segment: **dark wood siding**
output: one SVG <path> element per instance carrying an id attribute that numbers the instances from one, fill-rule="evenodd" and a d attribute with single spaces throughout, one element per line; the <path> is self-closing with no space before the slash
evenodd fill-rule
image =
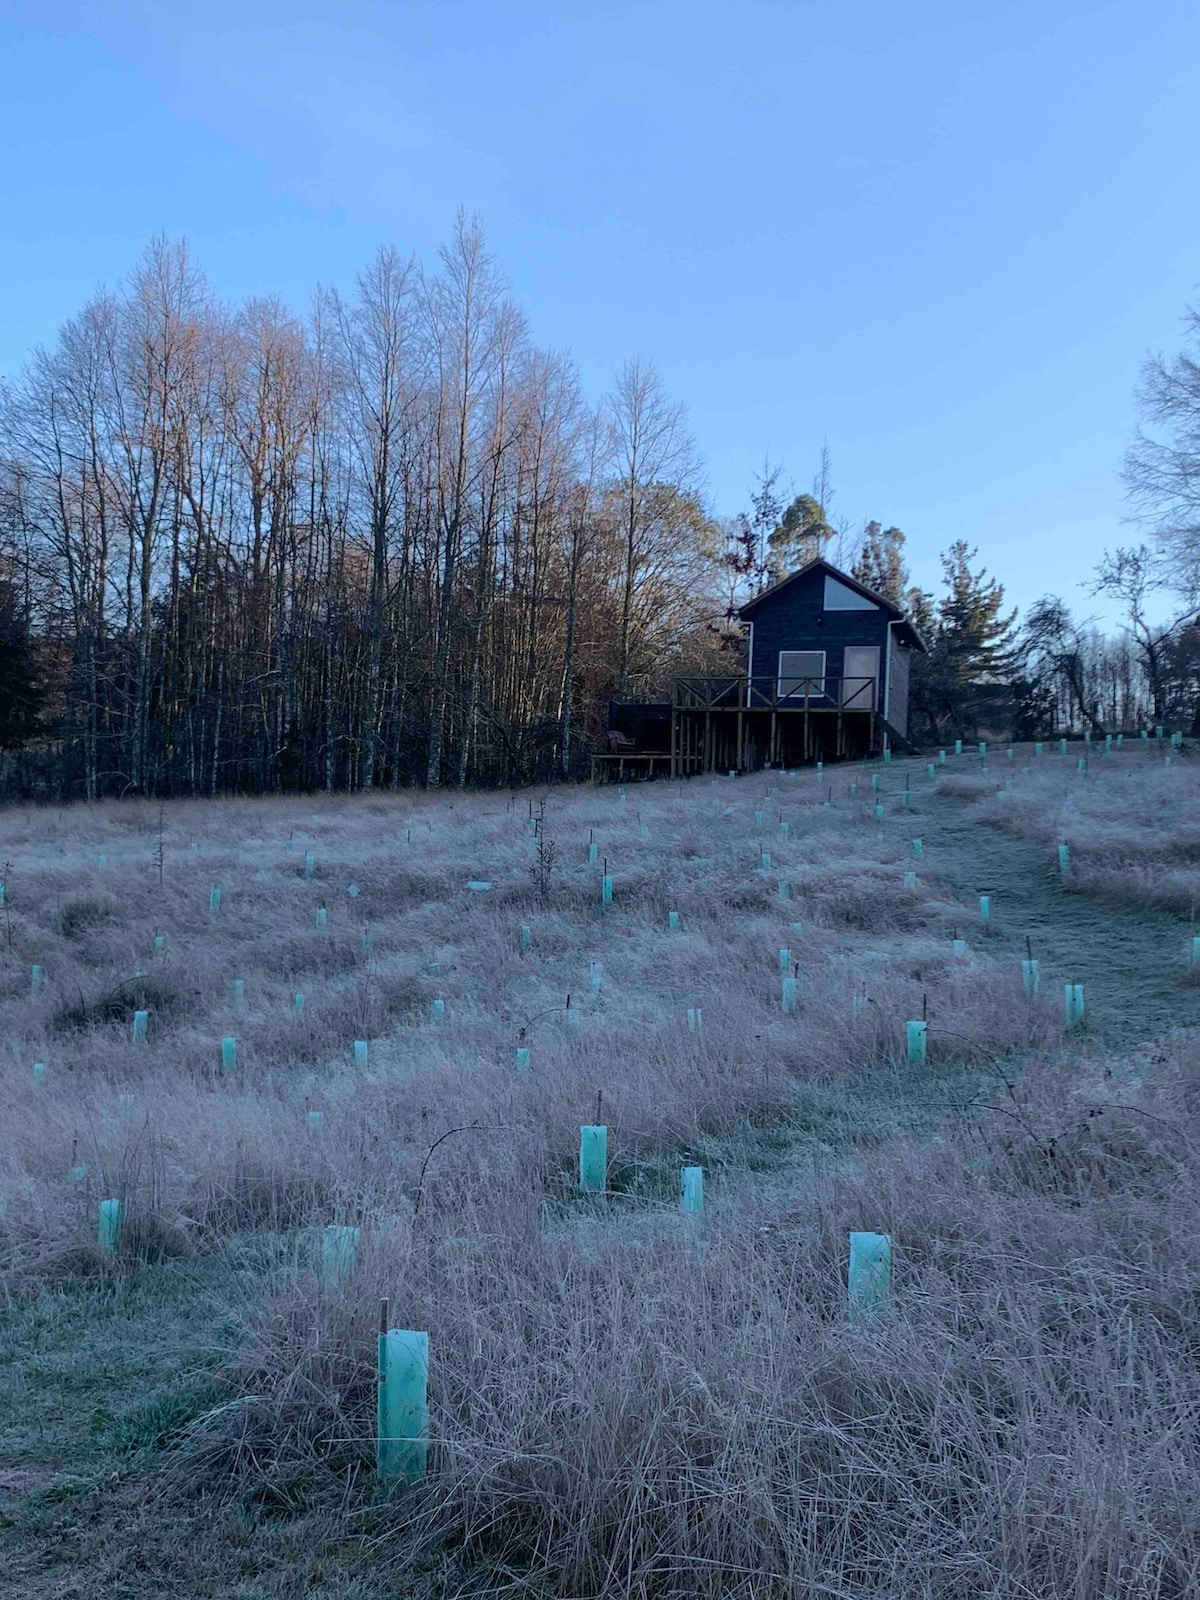
<path id="1" fill-rule="evenodd" d="M 825 674 L 837 678 L 843 677 L 843 653 L 846 645 L 879 646 L 881 679 L 886 674 L 888 617 L 882 610 L 824 611 L 825 573 L 819 569 L 790 584 L 762 602 L 753 615 L 751 677 L 773 678 L 777 673 L 780 650 L 823 650 L 826 654 Z M 882 710 L 887 685 L 880 682 L 877 702 Z"/>

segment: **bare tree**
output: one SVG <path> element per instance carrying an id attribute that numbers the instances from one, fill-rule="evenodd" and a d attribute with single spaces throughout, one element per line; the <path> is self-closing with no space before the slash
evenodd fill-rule
<path id="1" fill-rule="evenodd" d="M 616 500 L 623 564 L 618 641 L 617 686 L 620 694 L 629 692 L 635 597 L 642 578 L 661 556 L 662 513 L 672 497 L 694 492 L 699 476 L 694 443 L 685 428 L 683 406 L 669 402 L 654 366 L 637 358 L 624 366 L 607 403 L 616 481 Z"/>
<path id="2" fill-rule="evenodd" d="M 1200 312 L 1189 308 L 1185 318 L 1184 348 L 1171 359 L 1160 353 L 1144 363 L 1138 395 L 1142 424 L 1125 458 L 1124 479 L 1136 519 L 1153 531 L 1167 566 L 1171 586 L 1193 607 L 1200 590 Z"/>

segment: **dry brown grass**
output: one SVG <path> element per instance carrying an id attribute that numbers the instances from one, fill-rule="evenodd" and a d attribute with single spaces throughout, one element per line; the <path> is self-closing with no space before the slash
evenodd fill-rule
<path id="1" fill-rule="evenodd" d="M 328 1518 L 351 1541 L 372 1493 L 375 1324 L 384 1295 L 395 1323 L 431 1333 L 432 1471 L 427 1485 L 378 1507 L 367 1593 L 416 1592 L 436 1568 L 440 1593 L 630 1596 L 1184 1597 L 1200 1582 L 1197 1474 L 1200 1135 L 1188 1039 L 1107 1063 L 1062 1042 L 1056 1006 L 1024 996 L 1010 957 L 950 954 L 949 931 L 974 919 L 932 859 L 914 863 L 893 794 L 880 828 L 869 795 L 823 810 L 823 789 L 804 777 L 758 781 L 551 795 L 547 814 L 562 857 L 544 901 L 531 882 L 525 803 L 489 797 L 170 806 L 166 881 L 153 868 L 154 812 L 135 805 L 12 815 L 8 896 L 13 932 L 1 975 L 7 1116 L 0 1134 L 1 1245 L 9 1289 L 22 1295 L 95 1269 L 95 1201 L 119 1193 L 129 1204 L 128 1258 L 224 1251 L 238 1234 L 263 1236 L 268 1294 L 225 1369 L 226 1394 L 174 1443 L 157 1488 L 180 1504 L 225 1497 Z M 928 1006 L 932 1056 L 974 1109 L 985 1078 L 990 1115 L 951 1117 L 923 1142 L 867 1127 L 863 1082 L 919 1101 L 930 1080 L 902 1066 L 904 1023 Z M 866 1327 L 846 1326 L 846 1232 L 859 1226 L 891 1233 L 897 1266 L 890 1314 Z M 175 999 L 152 1008 L 149 1045 L 134 1049 L 125 1014 L 56 1033 L 63 1010 L 150 978 Z M 581 1197 L 573 1182 L 579 1123 L 592 1120 L 599 1092 L 613 1160 L 607 1197 Z M 320 1227 L 338 1221 L 362 1227 L 357 1270 L 337 1292 L 315 1272 Z M 673 1200 L 680 1159 L 700 1150 L 711 1178 L 704 1225 L 687 1228 Z M 602 915 L 585 849 L 592 829 L 617 881 L 614 910 Z M 1020 793 L 1039 817 L 1051 790 L 1036 774 L 984 806 L 999 822 Z M 796 1016 L 780 1014 L 778 949 L 788 944 L 801 995 Z M 754 1176 L 755 1128 L 780 1131 L 771 1170 Z M 112 916 L 62 922 L 65 905 L 111 901 Z M 219 1043 L 238 1036 L 239 1072 L 221 1076 Z M 533 1052 L 529 1077 L 514 1076 L 511 1053 L 522 1038 Z M 47 994 L 29 999 L 28 962 L 46 965 Z M 230 978 L 246 980 L 246 1011 L 226 1009 Z M 67 1178 L 73 1150 L 89 1170 L 82 1186 Z M 225 891 L 219 918 L 206 910 L 213 881 Z M 351 1059 L 354 1038 L 371 1044 L 365 1070 Z M 686 1008 L 700 1006 L 703 1036 L 687 1031 Z M 600 995 L 589 993 L 590 962 L 604 965 Z"/>

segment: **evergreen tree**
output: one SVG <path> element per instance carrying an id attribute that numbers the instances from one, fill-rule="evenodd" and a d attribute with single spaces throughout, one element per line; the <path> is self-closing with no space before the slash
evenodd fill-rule
<path id="1" fill-rule="evenodd" d="M 960 733 L 975 725 L 974 689 L 985 682 L 1001 682 L 1012 669 L 1016 611 L 1003 615 L 1004 589 L 982 569 L 971 570 L 977 552 L 960 539 L 941 556 L 946 594 L 933 606 L 917 591 L 910 592 L 910 613 L 929 650 L 914 663 L 911 706 L 914 720 L 931 737 L 940 737 L 947 726 Z"/>
<path id="2" fill-rule="evenodd" d="M 813 494 L 802 494 L 795 497 L 787 507 L 768 541 L 773 576 L 776 581 L 821 555 L 833 534 L 824 506 Z"/>
<path id="3" fill-rule="evenodd" d="M 866 524 L 862 547 L 850 574 L 867 587 L 900 606 L 909 579 L 904 557 L 905 536 L 899 528 L 890 525 L 885 531 L 877 520 Z"/>
<path id="4" fill-rule="evenodd" d="M 996 679 L 1011 667 L 1011 654 L 1015 636 L 1016 609 L 1002 617 L 1005 589 L 982 568 L 976 573 L 970 567 L 978 552 L 959 539 L 941 558 L 947 594 L 939 601 L 937 615 L 937 638 L 953 667 L 954 678 L 964 687 L 974 682 Z"/>

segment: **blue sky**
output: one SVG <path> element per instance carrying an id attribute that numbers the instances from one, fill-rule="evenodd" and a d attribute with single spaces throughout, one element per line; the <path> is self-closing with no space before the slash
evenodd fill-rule
<path id="1" fill-rule="evenodd" d="M 1020 604 L 1055 589 L 1087 613 L 1099 609 L 1083 587 L 1103 547 L 1130 540 L 1117 472 L 1133 423 L 1137 366 L 1150 350 L 1178 348 L 1184 306 L 1200 301 L 1200 8 L 1193 2 L 1098 4 L 1067 0 L 762 3 L 463 0 L 387 4 L 209 0 L 202 6 L 0 0 L 0 166 L 6 203 L 0 209 L 0 372 L 12 372 L 99 283 L 119 280 L 155 231 L 186 235 L 217 290 L 230 298 L 275 291 L 302 307 L 316 281 L 346 283 L 384 240 L 431 260 L 460 203 L 478 214 L 539 343 L 571 349 L 597 398 L 627 355 L 649 356 L 691 415 L 715 511 L 737 511 L 767 451 L 798 489 L 807 489 L 827 438 L 839 513 L 897 523 L 908 532 L 914 577 L 935 585 L 938 550 L 965 536 Z"/>

